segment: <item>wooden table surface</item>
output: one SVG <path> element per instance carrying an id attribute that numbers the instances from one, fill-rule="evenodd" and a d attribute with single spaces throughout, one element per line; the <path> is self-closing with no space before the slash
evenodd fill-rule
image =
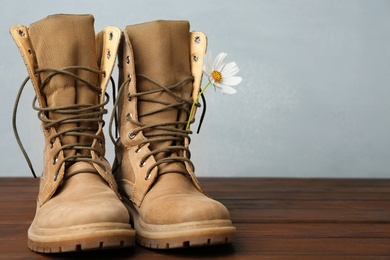
<path id="1" fill-rule="evenodd" d="M 46 259 L 50 258 L 61 259 L 177 259 L 296 259 L 300 260 L 311 259 L 358 259 L 390 259 L 390 179 L 293 179 L 271 178 L 200 178 L 200 182 L 209 195 L 225 204 L 230 210 L 232 219 L 237 229 L 236 237 L 233 244 L 220 246 L 160 251 L 143 248 L 139 246 L 130 249 L 47 255 L 34 253 L 27 248 L 26 239 L 27 230 L 35 212 L 35 202 L 38 189 L 38 179 L 28 178 L 0 178 L 0 259 Z"/>

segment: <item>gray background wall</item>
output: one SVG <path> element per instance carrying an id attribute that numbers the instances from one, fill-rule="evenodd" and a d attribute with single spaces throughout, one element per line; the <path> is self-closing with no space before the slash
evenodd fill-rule
<path id="1" fill-rule="evenodd" d="M 234 95 L 223 95 L 210 89 L 206 93 L 208 104 L 207 114 L 200 134 L 192 137 L 191 147 L 198 176 L 368 177 L 372 178 L 389 177 L 390 159 L 390 1 L 367 0 L 269 0 L 257 0 L 237 1 L 232 0 L 190 1 L 169 0 L 165 1 L 74 1 L 35 1 L 1 0 L 0 5 L 0 76 L 2 93 L 0 97 L 0 176 L 30 176 L 30 172 L 14 139 L 11 126 L 11 116 L 14 99 L 20 84 L 27 74 L 21 58 L 8 32 L 8 26 L 16 24 L 28 25 L 53 13 L 92 13 L 95 17 L 95 27 L 98 32 L 107 25 L 113 25 L 123 28 L 127 25 L 158 19 L 185 19 L 190 21 L 192 29 L 205 32 L 209 38 L 209 48 L 215 54 L 223 51 L 228 53 L 230 60 L 237 62 L 244 80 L 237 88 L 238 93 Z M 26 89 L 20 104 L 18 122 L 20 133 L 37 172 L 41 171 L 43 141 L 39 122 L 31 106 L 33 92 L 31 86 Z M 113 146 L 108 146 L 108 159 L 113 160 Z"/>

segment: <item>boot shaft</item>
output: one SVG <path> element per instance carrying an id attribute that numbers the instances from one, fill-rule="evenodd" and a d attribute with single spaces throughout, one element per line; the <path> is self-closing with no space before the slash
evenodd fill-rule
<path id="1" fill-rule="evenodd" d="M 90 15 L 57 15 L 50 16 L 34 23 L 30 27 L 31 42 L 35 52 L 37 61 L 38 69 L 48 68 L 39 74 L 40 89 L 44 102 L 48 108 L 59 107 L 64 107 L 78 105 L 97 105 L 99 101 L 99 97 L 101 90 L 98 85 L 101 74 L 92 72 L 82 69 L 76 69 L 76 67 L 84 67 L 98 72 L 96 47 L 95 45 L 94 18 Z M 45 115 L 51 120 L 65 120 L 60 124 L 55 125 L 57 132 L 67 132 L 71 129 L 90 129 L 90 135 L 97 131 L 98 125 L 97 121 L 89 121 L 72 122 L 76 120 L 66 120 L 70 117 L 82 116 L 79 109 L 68 109 L 64 114 L 62 110 L 49 110 Z M 62 145 L 80 143 L 91 143 L 93 139 L 83 136 L 77 136 L 65 134 L 60 136 Z M 87 153 L 84 151 L 64 150 L 66 156 L 73 156 L 77 153 Z M 66 69 L 65 71 L 71 74 L 60 73 L 56 74 L 52 69 L 59 70 L 72 67 L 75 69 Z M 84 81 L 78 80 L 73 75 L 78 77 Z"/>
<path id="2" fill-rule="evenodd" d="M 189 48 L 189 23 L 185 21 L 157 21 L 137 25 L 127 26 L 124 32 L 131 44 L 134 55 L 134 63 L 136 78 L 137 94 L 144 93 L 138 97 L 137 108 L 139 122 L 143 125 L 155 125 L 160 123 L 181 122 L 185 122 L 188 116 L 186 111 L 191 103 L 192 85 L 192 77 L 190 69 Z M 143 133 L 146 137 L 166 134 L 169 135 L 170 129 L 174 130 L 177 128 L 183 129 L 183 125 L 169 125 L 165 127 L 145 128 Z M 150 149 L 155 150 L 172 145 L 172 141 L 157 141 L 150 143 Z M 169 154 L 160 153 L 155 155 L 157 159 L 169 156 Z M 164 88 L 170 89 L 170 92 L 164 90 Z M 179 97 L 184 100 L 178 100 Z"/>

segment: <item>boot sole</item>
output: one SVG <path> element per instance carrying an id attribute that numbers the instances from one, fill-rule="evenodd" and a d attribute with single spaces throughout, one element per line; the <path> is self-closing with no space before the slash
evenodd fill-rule
<path id="1" fill-rule="evenodd" d="M 139 245 L 149 248 L 158 249 L 171 249 L 178 248 L 199 247 L 217 245 L 232 243 L 234 238 L 235 228 L 233 227 L 207 228 L 200 228 L 196 229 L 175 232 L 175 231 L 167 232 L 145 232 L 141 230 L 137 230 L 136 241 Z M 171 228 L 175 229 L 174 227 Z"/>
<path id="2" fill-rule="evenodd" d="M 100 223 L 98 224 L 91 224 L 74 226 L 65 228 L 51 229 L 38 229 L 31 226 L 28 232 L 28 247 L 33 251 L 43 253 L 56 253 L 82 251 L 96 250 L 118 248 L 132 247 L 135 243 L 135 231 L 131 228 L 129 224 L 111 223 Z"/>
<path id="3" fill-rule="evenodd" d="M 191 222 L 177 224 L 161 225 L 153 225 L 144 223 L 135 209 L 130 209 L 136 232 L 136 242 L 140 245 L 148 248 L 159 249 L 167 249 L 180 248 L 195 247 L 217 245 L 231 243 L 233 242 L 236 229 L 230 220 L 211 220 Z"/>

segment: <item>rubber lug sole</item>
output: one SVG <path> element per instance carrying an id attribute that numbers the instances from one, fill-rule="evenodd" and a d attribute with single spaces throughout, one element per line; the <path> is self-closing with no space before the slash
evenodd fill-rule
<path id="1" fill-rule="evenodd" d="M 140 245 L 148 248 L 159 249 L 170 249 L 179 248 L 198 247 L 218 245 L 232 243 L 234 238 L 235 228 L 227 228 L 220 230 L 216 229 L 204 230 L 198 230 L 187 232 L 183 232 L 177 234 L 176 236 L 163 238 L 154 238 L 146 237 L 136 234 L 136 242 Z"/>
<path id="2" fill-rule="evenodd" d="M 133 247 L 135 244 L 135 231 L 130 226 L 125 224 L 121 225 L 109 225 L 106 224 L 102 225 L 83 225 L 76 227 L 78 228 L 72 227 L 70 231 L 63 228 L 56 231 L 52 229 L 49 231 L 45 230 L 45 231 L 40 230 L 34 234 L 35 233 L 29 229 L 28 240 L 28 247 L 33 251 L 43 253 L 56 253 L 71 252 L 84 251 L 99 250 L 117 248 Z"/>

